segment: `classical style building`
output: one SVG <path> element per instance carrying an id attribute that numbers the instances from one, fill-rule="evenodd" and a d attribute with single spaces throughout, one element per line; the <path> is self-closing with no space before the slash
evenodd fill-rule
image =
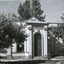
<path id="1" fill-rule="evenodd" d="M 31 19 L 27 21 L 27 26 L 25 27 L 26 33 L 27 33 L 29 37 L 27 39 L 27 45 L 26 45 L 25 46 L 25 53 L 27 51 L 28 53 L 29 51 L 28 56 L 32 57 L 39 56 L 47 57 L 48 52 L 47 43 L 48 42 L 47 39 L 47 27 L 48 23 L 43 21 L 44 22 L 39 21 L 35 18 L 31 18 Z M 25 45 L 26 43 L 25 41 Z"/>
<path id="2" fill-rule="evenodd" d="M 19 53 L 20 55 L 25 56 L 31 57 L 40 56 L 47 57 L 48 51 L 48 45 L 47 41 L 48 43 L 47 38 L 47 27 L 48 23 L 43 21 L 39 21 L 35 18 L 34 17 L 28 20 L 29 21 L 22 23 L 24 24 L 23 27 L 24 25 L 23 30 L 26 32 L 24 33 L 28 35 L 28 36 L 25 42 L 21 44 L 17 44 L 15 43 L 11 45 L 13 45 L 12 49 L 13 51 L 13 55 Z M 8 54 L 10 54 L 10 48 L 8 48 L 9 50 L 8 49 Z M 18 53 L 16 53 L 16 52 L 17 52 Z M 21 53 L 22 54 L 20 54 L 20 53 Z"/>
<path id="3" fill-rule="evenodd" d="M 11 44 L 13 45 L 12 50 L 13 52 L 13 56 L 25 56 L 29 58 L 32 58 L 38 56 L 47 57 L 49 55 L 53 56 L 58 55 L 63 55 L 64 48 L 63 43 L 61 37 L 57 43 L 57 39 L 53 34 L 53 32 L 48 30 L 49 23 L 48 22 L 40 21 L 33 17 L 33 18 L 30 19 L 25 22 L 23 22 L 23 30 L 26 32 L 24 33 L 28 35 L 28 36 L 25 42 L 20 44 L 15 44 L 17 43 Z M 7 49 L 8 51 L 6 55 L 8 55 L 6 56 L 10 55 L 10 51 L 11 49 L 10 48 Z M 18 21 L 15 23 L 20 24 L 20 22 Z"/>

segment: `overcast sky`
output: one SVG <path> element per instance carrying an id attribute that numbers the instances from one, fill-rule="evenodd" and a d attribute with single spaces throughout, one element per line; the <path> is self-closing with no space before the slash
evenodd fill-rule
<path id="1" fill-rule="evenodd" d="M 44 10 L 44 15 L 46 15 L 46 21 L 60 21 L 60 16 L 62 16 L 61 12 L 62 13 L 64 13 L 64 0 L 40 0 L 42 10 Z M 8 0 L 10 1 L 6 0 L 8 1 L 2 0 L 3 1 L 0 0 L 0 13 L 4 12 L 5 14 L 12 13 L 10 14 L 15 13 L 17 15 L 18 15 L 17 11 L 18 9 L 18 7 L 21 1 L 22 4 L 25 0 Z"/>

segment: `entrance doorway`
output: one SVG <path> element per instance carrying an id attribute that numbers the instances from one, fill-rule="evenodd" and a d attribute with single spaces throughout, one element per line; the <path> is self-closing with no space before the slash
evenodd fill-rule
<path id="1" fill-rule="evenodd" d="M 34 36 L 34 56 L 41 56 L 41 34 L 39 33 L 35 33 Z"/>

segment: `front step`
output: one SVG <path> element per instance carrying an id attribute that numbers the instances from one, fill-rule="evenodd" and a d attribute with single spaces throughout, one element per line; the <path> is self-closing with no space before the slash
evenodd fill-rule
<path id="1" fill-rule="evenodd" d="M 47 58 L 45 58 L 42 56 L 37 56 L 32 59 L 34 60 L 47 60 Z"/>

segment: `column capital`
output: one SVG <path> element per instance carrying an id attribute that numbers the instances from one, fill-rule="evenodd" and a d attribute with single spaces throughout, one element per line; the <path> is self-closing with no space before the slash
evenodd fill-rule
<path id="1" fill-rule="evenodd" d="M 32 27 L 28 27 L 29 30 L 32 30 Z"/>
<path id="2" fill-rule="evenodd" d="M 48 30 L 48 26 L 44 26 L 44 30 L 47 31 Z"/>
<path id="3" fill-rule="evenodd" d="M 33 26 L 31 25 L 29 26 L 28 27 L 29 30 L 33 30 Z"/>

